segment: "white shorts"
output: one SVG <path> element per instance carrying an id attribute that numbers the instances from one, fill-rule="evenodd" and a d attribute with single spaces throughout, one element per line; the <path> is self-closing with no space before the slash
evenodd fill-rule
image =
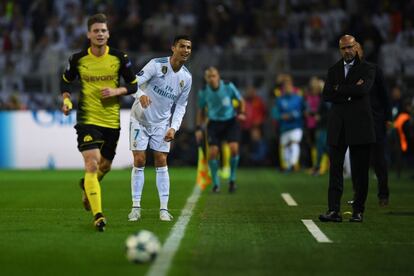
<path id="1" fill-rule="evenodd" d="M 167 125 L 163 126 L 152 126 L 140 124 L 138 121 L 131 119 L 130 124 L 129 135 L 130 139 L 130 150 L 135 151 L 145 151 L 149 145 L 151 149 L 160 152 L 164 152 L 168 153 L 170 150 L 170 142 L 164 141 L 165 134 L 169 128 Z"/>
<path id="2" fill-rule="evenodd" d="M 296 129 L 295 129 L 287 131 L 281 134 L 280 140 L 280 144 L 283 146 L 285 146 L 290 143 L 300 143 L 302 139 L 302 129 L 298 129 L 300 128 Z"/>

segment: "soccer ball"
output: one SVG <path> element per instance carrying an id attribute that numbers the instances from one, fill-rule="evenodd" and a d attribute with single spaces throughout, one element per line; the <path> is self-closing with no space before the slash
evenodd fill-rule
<path id="1" fill-rule="evenodd" d="M 155 234 L 147 230 L 141 230 L 136 233 L 129 236 L 128 237 L 125 242 L 126 246 L 126 257 L 130 262 L 137 263 L 144 263 L 152 261 L 155 259 L 161 248 L 161 244 Z"/>

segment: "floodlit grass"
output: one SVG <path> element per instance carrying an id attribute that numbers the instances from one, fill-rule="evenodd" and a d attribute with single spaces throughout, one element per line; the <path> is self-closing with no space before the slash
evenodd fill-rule
<path id="1" fill-rule="evenodd" d="M 178 252 L 173 260 L 169 275 L 410 275 L 414 274 L 414 185 L 408 177 L 398 180 L 391 175 L 390 181 L 391 195 L 390 206 L 383 208 L 378 207 L 375 180 L 372 179 L 364 223 L 355 225 L 346 221 L 338 224 L 317 222 L 317 215 L 326 211 L 327 193 L 327 177 L 312 177 L 303 173 L 293 174 L 282 174 L 273 169 L 241 169 L 238 173 L 238 191 L 231 195 L 227 193 L 227 184 L 223 181 L 221 194 L 212 194 L 209 190 L 204 191 L 195 209 Z M 141 229 L 153 231 L 161 241 L 165 240 L 174 223 L 160 222 L 158 216 L 159 203 L 155 183 L 155 171 L 149 166 L 145 171 L 147 180 L 144 189 L 143 199 L 142 222 L 129 223 L 126 218 L 130 208 L 130 170 L 112 171 L 102 182 L 104 212 L 108 219 L 107 232 L 97 233 L 92 226 L 92 215 L 82 209 L 78 180 L 83 174 L 79 171 L 0 171 L 0 275 L 130 275 L 144 275 L 150 265 L 134 265 L 127 262 L 124 255 L 124 241 L 128 235 Z M 184 168 L 170 167 L 171 183 L 170 209 L 176 220 L 193 188 L 195 179 L 195 168 Z M 321 245 L 310 235 L 300 219 L 313 219 L 319 227 L 334 243 Z M 297 203 L 298 207 L 288 207 L 280 195 L 284 192 L 290 193 Z M 346 181 L 343 203 L 352 195 L 350 181 Z M 350 211 L 349 206 L 343 205 L 343 211 Z"/>

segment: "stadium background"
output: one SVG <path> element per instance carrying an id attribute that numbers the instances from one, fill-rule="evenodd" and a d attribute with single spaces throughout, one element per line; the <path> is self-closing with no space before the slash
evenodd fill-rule
<path id="1" fill-rule="evenodd" d="M 164 1 L 153 1 L 121 0 L 117 1 L 69 0 L 55 1 L 49 0 L 17 1 L 0 1 L 0 76 L 1 84 L 0 109 L 7 112 L 0 112 L 1 130 L 1 150 L 0 167 L 6 168 L 19 167 L 62 167 L 57 159 L 41 147 L 59 149 L 66 154 L 75 150 L 75 136 L 70 124 L 75 118 L 63 118 L 57 110 L 60 106 L 59 77 L 70 54 L 86 46 L 86 20 L 89 15 L 100 12 L 108 14 L 111 37 L 109 44 L 128 53 L 137 71 L 152 57 L 168 55 L 172 37 L 178 33 L 189 33 L 193 39 L 193 54 L 188 66 L 193 75 L 193 87 L 186 116 L 170 159 L 172 164 L 195 164 L 196 151 L 192 132 L 195 126 L 196 100 L 197 91 L 203 86 L 203 69 L 212 64 L 220 69 L 223 78 L 233 81 L 244 95 L 248 90 L 255 90 L 265 103 L 268 115 L 273 105 L 278 76 L 286 72 L 293 77 L 295 87 L 306 93 L 310 77 L 324 78 L 327 68 L 339 58 L 337 47 L 338 38 L 345 33 L 353 34 L 363 45 L 366 58 L 381 65 L 386 76 L 389 91 L 400 90 L 403 98 L 413 96 L 414 72 L 414 31 L 413 27 L 414 1 L 404 1 L 308 0 L 277 1 L 265 0 L 192 1 L 188 0 Z M 277 164 L 277 135 L 272 119 L 268 116 L 263 125 L 266 148 L 264 159 L 254 164 L 272 165 Z M 125 166 L 130 163 L 127 147 L 120 145 L 118 155 L 122 162 L 119 166 Z M 18 149 L 22 152 L 42 156 L 31 161 L 27 156 L 19 157 Z M 123 107 L 127 110 L 132 103 L 132 97 L 123 97 Z M 249 153 L 244 152 L 244 165 L 249 165 Z M 20 166 L 20 158 L 32 164 Z M 80 155 L 73 159 L 80 165 Z M 21 119 L 25 123 L 15 123 Z M 44 136 L 35 136 L 42 132 Z"/>

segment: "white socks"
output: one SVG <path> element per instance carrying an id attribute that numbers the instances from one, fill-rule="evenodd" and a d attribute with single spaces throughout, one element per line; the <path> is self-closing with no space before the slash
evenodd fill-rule
<path id="1" fill-rule="evenodd" d="M 298 163 L 300 155 L 300 148 L 299 143 L 292 143 L 291 146 L 291 163 L 292 167 Z"/>
<path id="2" fill-rule="evenodd" d="M 169 191 L 170 185 L 169 175 L 167 166 L 163 167 L 156 167 L 156 183 L 159 195 L 160 201 L 160 209 L 164 209 L 168 210 Z M 142 192 L 144 185 L 144 167 L 133 167 L 131 174 L 131 187 L 133 207 L 141 207 L 140 203 L 141 201 Z"/>
<path id="3" fill-rule="evenodd" d="M 300 155 L 300 147 L 298 143 L 292 143 L 288 146 L 285 146 L 283 149 L 283 158 L 285 162 L 286 165 L 289 169 L 292 168 L 298 163 Z"/>
<path id="4" fill-rule="evenodd" d="M 138 167 L 134 167 L 132 168 L 131 177 L 131 187 L 132 197 L 133 207 L 141 207 L 140 205 L 143 187 L 144 185 L 144 168 L 146 167 L 142 167 L 136 168 Z"/>
<path id="5" fill-rule="evenodd" d="M 160 201 L 160 209 L 163 209 L 168 210 L 169 191 L 170 185 L 170 181 L 169 177 L 168 168 L 167 166 L 163 167 L 157 167 L 156 170 L 156 182 L 158 190 Z"/>

